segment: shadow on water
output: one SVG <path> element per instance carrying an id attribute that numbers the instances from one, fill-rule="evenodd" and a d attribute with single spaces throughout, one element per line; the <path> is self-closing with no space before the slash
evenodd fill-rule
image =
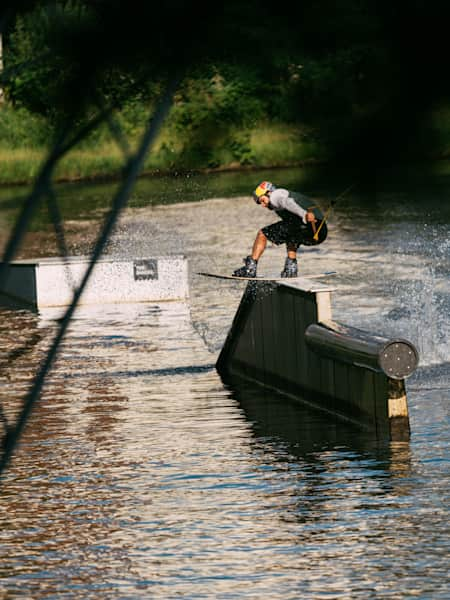
<path id="1" fill-rule="evenodd" d="M 398 522 L 410 527 L 409 517 L 402 504 L 406 504 L 415 486 L 416 475 L 409 442 L 391 442 L 387 440 L 377 440 L 371 433 L 363 431 L 352 424 L 335 420 L 330 416 L 294 400 L 247 382 L 233 380 L 225 384 L 238 403 L 251 427 L 253 438 L 253 450 L 269 471 L 278 473 L 280 478 L 286 477 L 290 483 L 289 502 L 280 516 L 280 521 L 300 528 L 297 543 L 302 549 L 320 547 L 322 542 L 333 547 L 337 540 L 346 520 L 353 521 L 356 517 L 363 522 L 376 521 L 383 513 L 387 515 L 393 506 L 397 512 Z M 365 533 L 350 528 L 343 550 L 349 538 L 366 549 Z M 371 533 L 377 540 L 376 525 Z"/>
<path id="2" fill-rule="evenodd" d="M 314 461 L 323 453 L 334 452 L 351 455 L 355 458 L 371 459 L 382 469 L 389 468 L 391 461 L 409 462 L 410 447 L 408 442 L 393 443 L 387 439 L 377 439 L 374 433 L 360 428 L 351 422 L 346 422 L 286 396 L 235 377 L 225 380 L 224 384 L 238 402 L 252 428 L 256 440 L 277 446 L 279 450 L 301 460 Z"/>

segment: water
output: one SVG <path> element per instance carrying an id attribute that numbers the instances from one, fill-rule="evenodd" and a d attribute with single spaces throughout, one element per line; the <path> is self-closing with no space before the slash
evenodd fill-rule
<path id="1" fill-rule="evenodd" d="M 404 178 L 397 173 L 377 184 L 376 192 L 356 189 L 333 212 L 327 244 L 304 251 L 300 262 L 303 273 L 336 270 L 333 310 L 334 319 L 384 335 L 402 335 L 420 347 L 421 366 L 407 384 L 412 434 L 410 442 L 380 443 L 349 425 L 344 426 L 300 405 L 247 385 L 229 389 L 213 368 L 242 294 L 244 283 L 211 280 L 195 275 L 198 270 L 230 271 L 247 254 L 256 230 L 273 217 L 242 196 L 244 187 L 268 174 L 220 176 L 221 188 L 211 188 L 211 177 L 187 179 L 188 203 L 184 203 L 182 179 L 156 186 L 159 204 L 150 205 L 153 187 L 142 181 L 107 250 L 120 257 L 183 252 L 190 261 L 190 304 L 168 303 L 79 308 L 58 359 L 0 490 L 0 593 L 5 597 L 48 598 L 449 598 L 448 557 L 449 393 L 450 219 L 447 176 Z M 12 420 L 57 327 L 58 311 L 48 309 L 39 315 L 1 311 L 0 401 L 7 417 Z M 85 188 L 65 187 L 70 248 L 83 252 L 91 246 L 110 186 Z M 347 186 L 338 180 L 307 179 L 296 171 L 280 171 L 270 176 L 314 193 L 325 204 Z M 21 255 L 46 255 L 56 250 L 44 221 L 38 219 Z M 283 249 L 269 247 L 260 264 L 261 272 L 278 272 L 284 260 Z M 14 211 L 5 200 L 1 214 L 6 229 Z M 73 204 L 85 211 L 79 217 Z"/>

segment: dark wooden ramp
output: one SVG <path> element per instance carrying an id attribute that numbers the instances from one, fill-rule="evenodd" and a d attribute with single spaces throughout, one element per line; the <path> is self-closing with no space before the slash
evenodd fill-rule
<path id="1" fill-rule="evenodd" d="M 269 284 L 255 281 L 248 283 L 216 366 L 222 377 L 238 376 L 289 395 L 372 431 L 380 438 L 405 439 L 409 438 L 409 421 L 405 380 L 417 367 L 418 359 L 417 351 L 411 343 L 402 339 L 387 339 L 334 322 L 331 313 L 331 287 L 309 280 L 298 279 L 294 282 Z"/>

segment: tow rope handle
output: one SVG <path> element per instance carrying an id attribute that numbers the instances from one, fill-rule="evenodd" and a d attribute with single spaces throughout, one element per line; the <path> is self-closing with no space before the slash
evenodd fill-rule
<path id="1" fill-rule="evenodd" d="M 331 202 L 317 230 L 315 224 L 316 223 L 312 222 L 312 227 L 314 235 L 313 236 L 314 241 L 318 241 L 320 231 L 327 220 L 328 216 L 336 202 L 349 192 L 356 184 L 355 182 L 347 188 L 337 197 Z"/>

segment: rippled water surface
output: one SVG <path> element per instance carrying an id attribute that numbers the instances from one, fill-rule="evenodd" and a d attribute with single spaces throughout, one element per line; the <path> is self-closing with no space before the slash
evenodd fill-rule
<path id="1" fill-rule="evenodd" d="M 130 208 L 124 213 L 107 253 L 125 258 L 184 252 L 190 263 L 190 302 L 81 307 L 75 315 L 58 358 L 0 489 L 0 597 L 46 598 L 449 598 L 449 440 L 450 186 L 447 176 L 413 181 L 397 176 L 369 189 L 353 190 L 332 214 L 328 243 L 303 252 L 301 266 L 303 273 L 336 270 L 333 310 L 335 319 L 385 335 L 402 335 L 418 345 L 422 364 L 407 384 L 412 435 L 410 442 L 384 443 L 301 405 L 248 385 L 231 388 L 224 385 L 213 367 L 242 295 L 244 283 L 202 279 L 196 271 L 231 271 L 249 251 L 256 230 L 274 218 L 243 194 L 262 174 L 246 174 L 241 183 L 236 175 L 220 176 L 220 190 L 211 186 L 211 179 L 186 181 L 186 198 L 182 180 L 157 187 L 159 204 L 152 203 L 152 188 L 141 181 Z M 12 421 L 58 326 L 59 311 L 47 309 L 38 314 L 1 310 L 0 400 L 4 415 Z M 85 213 L 71 209 L 68 242 L 74 252 L 88 249 L 104 207 L 97 188 L 63 190 L 84 206 Z M 38 222 L 21 256 L 52 253 L 52 234 Z M 278 273 L 284 259 L 282 248 L 268 248 L 260 264 L 261 273 Z M 341 189 L 323 181 L 307 190 L 325 206 Z M 278 184 L 306 185 L 299 172 L 270 173 Z M 9 204 L 0 198 L 4 237 L 11 219 Z"/>

